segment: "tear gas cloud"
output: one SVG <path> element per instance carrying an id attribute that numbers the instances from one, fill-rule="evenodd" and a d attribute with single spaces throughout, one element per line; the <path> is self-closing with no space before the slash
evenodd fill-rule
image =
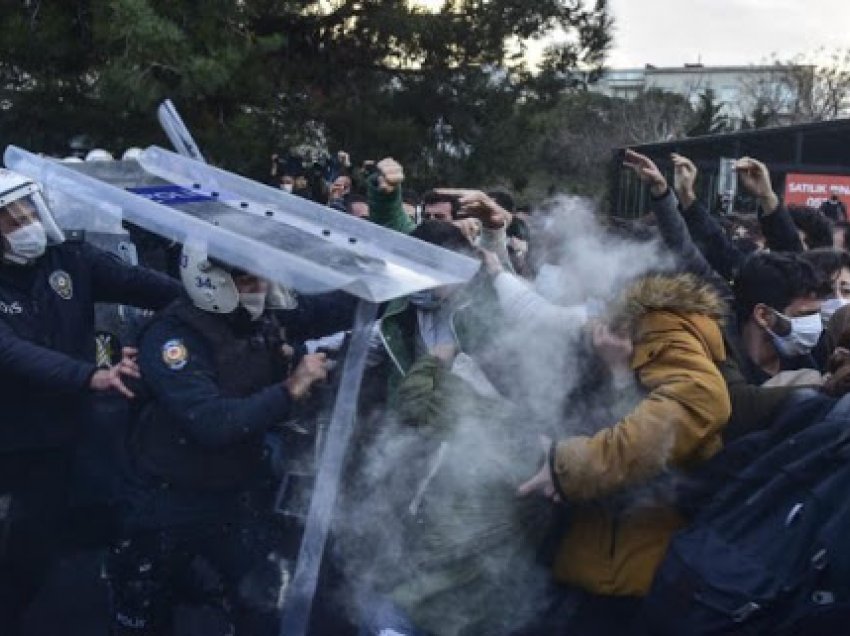
<path id="1" fill-rule="evenodd" d="M 359 422 L 359 443 L 352 460 L 334 531 L 335 556 L 341 561 L 347 580 L 347 605 L 356 621 L 363 605 L 375 595 L 389 599 L 409 614 L 421 629 L 443 636 L 467 634 L 506 634 L 540 615 L 546 603 L 550 577 L 545 537 L 558 516 L 544 499 L 520 500 L 515 488 L 538 470 L 543 454 L 538 435 L 545 434 L 557 438 L 590 433 L 613 424 L 640 400 L 636 386 L 618 388 L 603 409 L 574 409 L 572 402 L 595 390 L 584 372 L 589 355 L 582 325 L 577 322 L 540 326 L 531 315 L 520 323 L 484 325 L 480 328 L 499 330 L 486 350 L 473 355 L 501 396 L 495 398 L 437 366 L 410 373 L 392 415 Z M 588 200 L 563 196 L 551 201 L 545 210 L 550 249 L 558 251 L 559 304 L 603 307 L 635 276 L 672 267 L 673 261 L 657 241 L 633 241 L 612 236 L 601 227 Z"/>

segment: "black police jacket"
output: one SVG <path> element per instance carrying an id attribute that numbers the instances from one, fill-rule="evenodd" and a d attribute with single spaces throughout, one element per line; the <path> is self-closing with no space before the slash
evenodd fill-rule
<path id="1" fill-rule="evenodd" d="M 262 474 L 264 435 L 270 427 L 285 420 L 291 411 L 291 396 L 282 384 L 287 368 L 280 349 L 282 344 L 276 323 L 264 319 L 253 323 L 242 310 L 228 315 L 208 313 L 196 308 L 182 297 L 150 322 L 139 335 L 139 364 L 148 393 L 129 443 L 132 464 L 140 477 L 184 490 L 215 491 L 240 490 Z"/>
<path id="2" fill-rule="evenodd" d="M 81 242 L 67 242 L 60 245 L 48 247 L 44 255 L 31 266 L 0 265 L 0 448 L 0 453 L 60 447 L 75 440 L 83 411 L 91 394 L 88 384 L 95 370 L 94 302 L 117 303 L 151 309 L 161 309 L 182 293 L 182 287 L 177 281 L 152 271 L 127 265 L 108 253 Z"/>

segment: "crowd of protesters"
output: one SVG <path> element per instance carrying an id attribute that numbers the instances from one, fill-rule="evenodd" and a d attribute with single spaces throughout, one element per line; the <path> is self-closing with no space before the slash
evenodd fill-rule
<path id="1" fill-rule="evenodd" d="M 328 593 L 320 597 L 318 634 L 481 635 L 710 633 L 665 630 L 647 600 L 664 598 L 656 575 L 670 560 L 670 548 L 700 514 L 677 486 L 684 482 L 721 494 L 725 483 L 702 476 L 705 467 L 745 467 L 727 458 L 731 449 L 767 449 L 794 437 L 768 438 L 807 398 L 819 404 L 819 415 L 806 414 L 806 426 L 829 420 L 850 388 L 850 263 L 846 210 L 836 198 L 819 210 L 787 209 L 772 188 L 769 167 L 752 157 L 735 163 L 741 189 L 758 201 L 758 214 L 715 215 L 696 195 L 697 168 L 686 156 L 673 155 L 673 185 L 648 157 L 629 151 L 624 163 L 649 189 L 649 210 L 639 221 L 592 217 L 574 209 L 575 199 L 520 211 L 509 192 L 438 187 L 421 195 L 405 189 L 404 167 L 390 157 L 355 167 L 345 151 L 325 161 L 272 155 L 271 184 L 332 209 L 480 260 L 479 273 L 467 284 L 425 291 L 382 305 L 372 340 L 357 432 L 330 552 Z M 87 355 L 20 325 L 20 300 L 0 295 L 0 372 L 5 402 L 17 408 L 15 422 L 2 422 L 4 439 L 27 427 L 28 383 L 40 384 L 38 400 L 65 400 L 65 394 L 114 391 L 154 403 L 129 427 L 137 444 L 133 471 L 152 471 L 156 461 L 207 466 L 207 477 L 182 472 L 147 488 L 136 474 L 133 515 L 168 517 L 168 528 L 110 540 L 114 633 L 161 634 L 177 601 L 172 579 L 201 543 L 217 546 L 234 532 L 229 520 L 192 515 L 240 508 L 257 493 L 246 486 L 231 500 L 209 484 L 236 481 L 223 472 L 262 453 L 263 435 L 288 418 L 326 376 L 325 357 L 341 349 L 352 324 L 353 302 L 340 292 L 312 298 L 276 286 L 222 263 L 197 261 L 184 249 L 181 266 L 203 275 L 215 271 L 235 285 L 229 313 L 158 274 L 129 278 L 125 270 L 95 274 L 48 267 L 46 282 L 59 297 L 80 276 L 95 290 L 84 300 L 115 299 L 161 311 L 140 334 L 141 354 L 132 348 L 105 376 L 93 366 L 76 367 L 73 388 L 41 381 L 67 359 Z M 55 252 L 27 253 L 20 231 L 39 217 L 14 212 L 11 203 L 0 209 L 3 255 L 0 284 L 18 290 L 34 282 L 27 272 Z M 235 614 L 234 623 L 243 634 L 273 633 L 275 603 L 260 611 L 244 599 L 245 567 L 233 567 L 235 577 L 220 595 Z M 259 354 L 230 343 L 268 331 L 276 329 L 275 350 L 288 360 L 253 376 L 232 369 Z M 31 597 L 10 589 L 29 564 L 4 552 L 0 580 L 5 634 Z M 819 619 L 839 625 L 849 608 L 845 597 L 819 605 Z M 732 608 L 731 624 L 747 622 L 767 604 L 762 597 Z M 279 540 L 252 511 L 256 533 L 240 534 L 241 542 Z M 213 330 L 204 312 L 233 314 L 233 334 Z M 150 390 L 130 391 L 122 379 L 140 377 Z M 808 634 L 806 612 L 786 632 Z M 39 412 L 45 427 L 61 415 Z M 751 501 L 731 496 L 730 511 Z M 18 452 L 12 441 L 2 449 L 8 459 Z M 790 473 L 794 455 L 775 470 Z M 615 254 L 633 260 L 614 268 Z M 797 602 L 789 595 L 773 611 Z"/>

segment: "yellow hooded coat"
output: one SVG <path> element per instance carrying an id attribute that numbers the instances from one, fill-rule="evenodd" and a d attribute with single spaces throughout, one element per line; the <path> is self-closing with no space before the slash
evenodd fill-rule
<path id="1" fill-rule="evenodd" d="M 570 528 L 560 545 L 554 569 L 556 579 L 599 595 L 642 596 L 648 589 L 674 532 L 683 525 L 683 520 L 668 503 L 649 503 L 616 512 L 602 503 L 602 499 L 647 484 L 670 470 L 685 471 L 717 453 L 721 447 L 721 433 L 731 414 L 729 394 L 716 364 L 726 359 L 719 321 L 724 313 L 723 303 L 711 288 L 689 274 L 645 277 L 629 289 L 614 324 L 627 328 L 635 344 L 631 364 L 640 385 L 649 393 L 625 419 L 591 437 L 573 437 L 560 442 L 554 448 L 552 468 L 560 491 L 574 507 Z"/>

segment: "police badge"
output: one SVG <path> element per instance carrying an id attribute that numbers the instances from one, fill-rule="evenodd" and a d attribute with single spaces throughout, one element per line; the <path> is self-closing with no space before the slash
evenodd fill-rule
<path id="1" fill-rule="evenodd" d="M 71 278 L 69 274 L 62 270 L 56 270 L 49 276 L 49 283 L 52 289 L 64 300 L 70 300 L 73 295 L 73 286 Z"/>
<path id="2" fill-rule="evenodd" d="M 162 358 L 167 367 L 172 370 L 180 370 L 185 367 L 188 361 L 188 351 L 181 339 L 173 339 L 166 342 L 162 348 Z"/>

